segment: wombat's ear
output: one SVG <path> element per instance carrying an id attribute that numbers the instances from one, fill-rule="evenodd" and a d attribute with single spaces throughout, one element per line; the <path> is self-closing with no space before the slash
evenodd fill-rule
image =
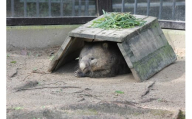
<path id="1" fill-rule="evenodd" d="M 104 43 L 102 44 L 103 48 L 107 49 L 108 47 L 108 43 Z"/>

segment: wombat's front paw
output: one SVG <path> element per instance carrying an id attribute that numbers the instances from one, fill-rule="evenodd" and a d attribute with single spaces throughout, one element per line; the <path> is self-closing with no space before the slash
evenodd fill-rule
<path id="1" fill-rule="evenodd" d="M 74 75 L 77 77 L 84 77 L 83 71 L 82 73 L 80 70 L 78 70 L 74 72 Z"/>

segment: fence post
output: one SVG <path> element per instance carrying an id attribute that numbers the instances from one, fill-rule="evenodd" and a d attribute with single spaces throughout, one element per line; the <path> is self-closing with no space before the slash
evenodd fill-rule
<path id="1" fill-rule="evenodd" d="M 12 13 L 11 17 L 14 17 L 14 0 L 11 0 L 11 13 Z"/>
<path id="2" fill-rule="evenodd" d="M 112 12 L 112 0 L 97 0 L 97 9 L 98 15 L 102 15 L 103 13 L 102 9 L 103 10 L 105 10 L 107 12 Z"/>
<path id="3" fill-rule="evenodd" d="M 39 17 L 39 0 L 36 0 L 36 16 Z"/>

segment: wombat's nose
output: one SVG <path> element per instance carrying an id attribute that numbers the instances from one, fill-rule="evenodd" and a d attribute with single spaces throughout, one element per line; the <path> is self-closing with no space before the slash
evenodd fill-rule
<path id="1" fill-rule="evenodd" d="M 80 63 L 80 69 L 83 70 L 86 68 L 86 64 L 84 63 Z"/>

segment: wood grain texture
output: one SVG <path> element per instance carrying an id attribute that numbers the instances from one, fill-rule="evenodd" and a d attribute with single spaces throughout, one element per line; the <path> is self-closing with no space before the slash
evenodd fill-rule
<path id="1" fill-rule="evenodd" d="M 66 63 L 72 60 L 73 60 L 78 57 L 82 47 L 84 46 L 84 41 L 83 39 L 72 37 L 74 38 L 68 37 L 67 37 L 56 54 L 52 60 L 51 60 L 48 70 L 50 72 L 52 72 L 56 70 L 62 66 Z"/>
<path id="2" fill-rule="evenodd" d="M 172 48 L 167 41 L 162 31 L 159 27 L 158 22 L 152 22 L 154 23 L 150 25 L 146 28 L 131 38 L 129 37 L 121 43 L 117 43 L 129 67 L 130 68 L 135 79 L 142 81 L 149 79 L 152 76 L 167 66 L 176 61 L 176 56 Z"/>
<path id="3" fill-rule="evenodd" d="M 157 19 L 155 17 L 151 17 L 140 15 L 133 15 L 137 18 L 140 18 L 148 22 L 143 26 L 137 26 L 133 28 L 125 29 L 112 29 L 108 30 L 97 28 L 92 28 L 90 27 L 93 22 L 94 21 L 103 17 L 105 16 L 103 15 L 101 15 L 101 16 L 81 26 L 76 29 L 72 30 L 69 34 L 70 37 L 77 37 L 90 39 L 94 39 L 94 41 L 107 41 L 120 42 L 124 41 L 126 37 L 130 36 L 130 37 L 138 32 L 138 30 L 146 28 L 145 26 L 149 26 L 152 22 L 153 21 Z"/>

